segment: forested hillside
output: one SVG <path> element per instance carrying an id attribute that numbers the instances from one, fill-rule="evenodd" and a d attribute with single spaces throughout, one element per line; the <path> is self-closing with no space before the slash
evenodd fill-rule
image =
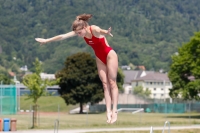
<path id="1" fill-rule="evenodd" d="M 66 57 L 74 53 L 82 51 L 85 52 L 89 52 L 94 55 L 92 50 L 81 38 L 75 37 L 59 42 L 55 42 L 42 46 L 33 39 L 37 37 L 48 38 L 60 34 L 68 32 L 71 30 L 71 25 L 77 15 L 84 13 L 88 13 L 93 14 L 93 17 L 89 23 L 97 25 L 107 30 L 111 25 L 113 37 L 107 37 L 110 45 L 115 49 L 119 56 L 120 65 L 126 65 L 130 63 L 137 65 L 144 65 L 149 70 L 157 70 L 161 69 L 168 70 L 171 60 L 170 56 L 176 52 L 178 47 L 184 43 L 189 41 L 194 32 L 199 31 L 200 27 L 200 0 L 0 0 L 0 72 L 5 73 L 9 71 L 20 73 L 19 68 L 26 65 L 30 68 L 33 66 L 32 64 L 37 56 L 43 63 L 45 72 L 50 73 L 54 73 L 63 67 Z"/>

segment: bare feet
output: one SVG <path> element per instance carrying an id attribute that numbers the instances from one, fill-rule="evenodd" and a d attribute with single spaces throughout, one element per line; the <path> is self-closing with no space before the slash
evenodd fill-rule
<path id="1" fill-rule="evenodd" d="M 111 120 L 112 112 L 107 112 L 107 123 L 111 123 Z"/>
<path id="2" fill-rule="evenodd" d="M 114 111 L 113 110 L 111 119 L 110 123 L 112 124 L 117 121 L 117 111 Z"/>

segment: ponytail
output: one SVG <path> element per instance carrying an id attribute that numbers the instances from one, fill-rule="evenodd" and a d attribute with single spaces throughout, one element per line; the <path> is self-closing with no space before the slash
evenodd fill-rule
<path id="1" fill-rule="evenodd" d="M 82 29 L 87 26 L 89 25 L 88 22 L 89 20 L 92 16 L 92 14 L 82 14 L 78 16 L 77 16 L 75 21 L 74 21 L 72 25 L 72 29 L 73 31 Z"/>
<path id="2" fill-rule="evenodd" d="M 92 14 L 82 14 L 78 16 L 77 15 L 76 20 L 82 20 L 88 22 L 89 20 L 92 16 Z"/>

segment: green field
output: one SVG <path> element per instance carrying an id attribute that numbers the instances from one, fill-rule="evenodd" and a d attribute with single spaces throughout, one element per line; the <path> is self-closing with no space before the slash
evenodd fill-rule
<path id="1" fill-rule="evenodd" d="M 149 127 L 164 126 L 165 121 L 169 121 L 171 126 L 184 125 L 200 125 L 200 115 L 197 113 L 173 114 L 169 114 L 147 113 L 138 113 L 134 114 L 128 113 L 123 113 L 119 112 L 118 116 L 118 120 L 115 124 L 111 125 L 106 123 L 106 117 L 105 113 L 101 113 L 77 114 L 68 114 L 69 110 L 79 106 L 78 105 L 74 106 L 66 106 L 62 98 L 58 97 L 52 97 L 43 97 L 39 100 L 40 110 L 38 116 L 38 129 L 54 129 L 54 123 L 56 119 L 59 119 L 60 124 L 59 125 L 59 129 L 70 129 L 93 128 L 111 128 L 134 127 Z M 17 130 L 25 130 L 30 128 L 32 124 L 32 113 L 28 112 L 23 113 L 19 113 L 16 115 L 4 115 L 0 118 L 17 118 Z M 25 100 L 24 101 L 25 97 L 21 97 L 20 102 L 20 107 L 25 110 L 29 110 L 31 105 L 32 105 L 31 100 Z M 174 133 L 195 133 L 200 132 L 200 130 L 194 129 L 186 130 L 182 131 L 177 129 Z M 136 133 L 134 132 L 126 132 L 127 133 Z M 148 133 L 146 132 L 137 132 L 140 133 Z M 126 133 L 124 132 L 116 132 L 119 133 Z M 154 133 L 158 133 L 155 130 Z M 106 133 L 105 131 L 101 133 Z M 108 132 L 111 133 L 113 132 Z"/>

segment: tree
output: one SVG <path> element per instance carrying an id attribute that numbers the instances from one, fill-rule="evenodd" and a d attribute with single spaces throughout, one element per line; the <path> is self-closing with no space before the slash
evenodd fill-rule
<path id="1" fill-rule="evenodd" d="M 36 58 L 34 63 L 32 64 L 34 64 L 35 72 L 33 74 L 29 74 L 25 76 L 23 80 L 23 84 L 30 90 L 30 94 L 26 95 L 29 97 L 26 99 L 32 99 L 34 104 L 33 107 L 33 127 L 31 128 L 37 127 L 37 118 L 38 114 L 37 116 L 38 103 L 37 103 L 39 98 L 45 94 L 46 92 L 45 90 L 47 86 L 49 86 L 53 85 L 57 83 L 57 81 L 50 81 L 46 79 L 46 80 L 41 79 L 40 74 L 42 71 L 41 67 L 41 63 L 39 62 L 38 58 Z"/>
<path id="2" fill-rule="evenodd" d="M 15 82 L 12 82 L 11 78 L 10 80 L 9 77 L 5 76 L 7 75 L 0 74 L 0 85 L 1 83 L 4 84 L 10 84 Z"/>
<path id="3" fill-rule="evenodd" d="M 59 92 L 67 105 L 72 104 L 74 105 L 78 103 L 80 104 L 80 112 L 78 113 L 83 113 L 83 105 L 89 102 L 92 104 L 100 102 L 103 98 L 104 96 L 103 91 L 103 87 L 98 75 L 97 69 L 95 61 L 90 54 L 86 53 L 78 53 L 68 57 L 65 62 L 65 67 L 56 74 L 56 78 L 60 78 L 60 82 L 59 84 L 60 88 Z M 122 88 L 123 80 L 123 73 L 118 71 L 117 83 L 120 88 Z"/>
<path id="4" fill-rule="evenodd" d="M 149 97 L 151 93 L 151 91 L 147 89 L 145 91 L 142 86 L 137 86 L 133 89 L 133 93 L 139 96 L 144 97 Z"/>
<path id="5" fill-rule="evenodd" d="M 119 91 L 123 92 L 124 90 L 123 91 L 124 77 L 125 77 L 123 73 L 122 69 L 118 68 L 117 78 L 116 81 L 117 79 L 117 84 Z"/>
<path id="6" fill-rule="evenodd" d="M 190 100 L 191 99 L 199 99 L 200 87 L 200 32 L 198 32 L 191 38 L 190 42 L 189 42 L 185 44 L 181 47 L 179 48 L 178 52 L 179 53 L 172 56 L 172 63 L 170 67 L 169 76 L 170 79 L 173 85 L 172 89 L 170 91 L 170 95 L 172 98 L 181 97 L 181 98 Z"/>

